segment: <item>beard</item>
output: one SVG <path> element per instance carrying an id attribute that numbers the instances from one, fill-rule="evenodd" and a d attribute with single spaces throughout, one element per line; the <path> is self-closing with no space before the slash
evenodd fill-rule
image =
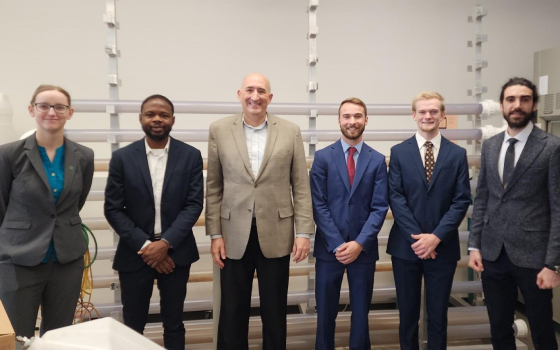
<path id="1" fill-rule="evenodd" d="M 162 129 L 162 132 L 157 134 L 152 133 L 150 125 L 142 125 L 142 128 L 145 133 L 147 137 L 154 141 L 161 141 L 166 139 L 169 135 L 171 130 L 171 126 L 161 125 Z"/>
<path id="2" fill-rule="evenodd" d="M 517 109 L 512 111 L 507 114 L 505 113 L 503 114 L 504 118 L 507 122 L 509 127 L 512 129 L 522 129 L 526 127 L 531 120 L 533 116 L 533 112 L 528 113 L 520 109 Z M 519 113 L 523 115 L 523 119 L 516 121 L 511 118 L 511 114 L 513 114 L 514 113 Z"/>
<path id="3" fill-rule="evenodd" d="M 361 137 L 365 129 L 365 126 L 358 126 L 355 134 L 350 134 L 346 129 L 342 127 L 340 128 L 342 133 L 346 138 L 351 140 L 355 140 Z"/>

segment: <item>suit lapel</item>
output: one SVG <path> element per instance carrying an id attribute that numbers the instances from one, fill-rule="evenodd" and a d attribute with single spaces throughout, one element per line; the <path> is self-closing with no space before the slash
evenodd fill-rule
<path id="1" fill-rule="evenodd" d="M 506 192 L 510 190 L 524 173 L 527 171 L 530 166 L 535 160 L 542 150 L 546 144 L 546 140 L 548 137 L 546 133 L 541 133 L 537 127 L 534 127 L 531 133 L 515 167 L 512 175 L 508 185 L 504 192 Z"/>
<path id="2" fill-rule="evenodd" d="M 429 192 L 436 180 L 440 172 L 443 167 L 449 153 L 451 147 L 449 146 L 450 141 L 446 139 L 442 136 L 441 139 L 440 149 L 438 153 L 430 183 L 428 188 L 428 192 Z"/>
<path id="3" fill-rule="evenodd" d="M 355 175 L 353 183 L 351 190 L 350 197 L 354 194 L 369 164 L 371 157 L 371 148 L 364 143 L 363 143 L 362 147 L 361 152 L 358 157 L 358 161 Z"/>
<path id="4" fill-rule="evenodd" d="M 276 125 L 276 118 L 272 115 L 268 114 L 267 136 L 267 140 L 263 157 L 259 171 L 257 177 L 255 180 L 256 182 L 263 172 L 270 158 L 277 138 L 278 132 L 278 128 Z"/>
<path id="5" fill-rule="evenodd" d="M 488 164 L 488 173 L 490 177 L 489 179 L 489 183 L 494 183 L 496 188 L 500 188 L 503 189 L 503 185 L 499 175 L 498 165 L 501 148 L 505 136 L 505 132 L 502 132 L 500 136 L 495 139 L 490 139 L 484 142 L 488 142 L 488 150 L 486 155 L 488 158 L 485 163 Z"/>
<path id="6" fill-rule="evenodd" d="M 64 163 L 64 183 L 63 190 L 56 204 L 63 202 L 63 200 L 66 196 L 70 187 L 73 182 L 76 171 L 80 157 L 78 150 L 74 143 L 65 138 L 64 142 L 65 146 Z"/>
<path id="7" fill-rule="evenodd" d="M 423 164 L 418 146 L 418 144 L 415 136 L 413 136 L 413 137 L 407 140 L 407 145 L 410 155 L 410 156 L 422 179 L 426 187 L 428 187 L 428 186 L 425 169 Z"/>
<path id="8" fill-rule="evenodd" d="M 344 152 L 340 140 L 331 146 L 331 156 L 336 167 L 337 168 L 346 189 L 349 194 L 351 191 L 349 182 L 349 178 L 346 161 Z"/>
<path id="9" fill-rule="evenodd" d="M 36 140 L 35 133 L 27 138 L 25 144 L 24 148 L 27 150 L 26 153 L 29 160 L 32 165 L 48 190 L 51 191 L 49 182 L 48 181 L 41 158 L 38 148 L 38 145 Z"/>
<path id="10" fill-rule="evenodd" d="M 178 145 L 177 144 L 178 141 L 175 140 L 171 137 L 168 138 L 170 143 L 169 147 L 168 156 L 162 191 L 162 196 L 165 191 L 171 179 L 171 175 L 179 159 L 179 153 L 177 149 Z"/>
<path id="11" fill-rule="evenodd" d="M 136 153 L 135 155 L 138 166 L 147 187 L 153 199 L 153 192 L 152 181 L 150 173 L 148 164 L 145 144 L 145 140 L 143 139 L 136 142 Z"/>
<path id="12" fill-rule="evenodd" d="M 238 114 L 235 119 L 232 127 L 232 131 L 235 143 L 239 152 L 244 165 L 247 171 L 251 176 L 254 181 L 255 177 L 253 173 L 248 154 L 247 144 L 246 143 L 246 139 L 244 131 L 243 120 L 242 121 L 243 114 Z"/>

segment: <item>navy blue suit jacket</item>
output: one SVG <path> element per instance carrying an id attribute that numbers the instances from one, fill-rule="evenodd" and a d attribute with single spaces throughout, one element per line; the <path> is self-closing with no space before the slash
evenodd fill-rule
<path id="1" fill-rule="evenodd" d="M 355 261 L 359 263 L 375 262 L 379 259 L 377 237 L 385 219 L 388 210 L 387 185 L 387 169 L 384 156 L 364 143 L 358 158 L 354 181 L 352 188 L 350 186 L 345 157 L 341 142 L 337 142 L 315 153 L 314 160 L 311 170 L 310 177 L 314 219 L 317 226 L 314 250 L 314 258 L 330 261 L 337 261 L 333 251 L 342 244 L 351 241 L 355 241 L 362 245 L 363 250 Z"/>
<path id="2" fill-rule="evenodd" d="M 130 272 L 140 269 L 146 264 L 137 253 L 148 239 L 154 241 L 155 207 L 151 177 L 148 164 L 144 138 L 114 152 L 110 161 L 109 172 L 105 194 L 105 216 L 112 227 L 120 237 L 113 264 L 114 270 Z M 172 248 L 168 253 L 177 266 L 185 266 L 198 260 L 199 256 L 192 228 L 198 219 L 203 207 L 203 164 L 200 150 L 170 137 L 170 145 L 162 192 L 161 211 L 162 238 L 168 241 Z"/>
<path id="3" fill-rule="evenodd" d="M 394 224 L 391 229 L 386 253 L 398 258 L 408 260 L 414 260 L 418 259 L 411 246 L 415 241 L 410 234 L 432 233 L 442 240 L 436 249 L 437 254 L 436 261 L 441 262 L 454 262 L 460 260 L 460 251 L 458 233 L 458 228 L 464 218 L 470 203 L 470 188 L 466 150 L 442 137 L 440 149 L 436 161 L 430 184 L 428 184 L 416 138 L 415 136 L 395 146 L 391 150 L 389 169 L 389 199 L 394 219 Z"/>

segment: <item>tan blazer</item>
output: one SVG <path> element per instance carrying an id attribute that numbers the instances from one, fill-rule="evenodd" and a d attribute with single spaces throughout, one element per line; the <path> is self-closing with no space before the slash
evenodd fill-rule
<path id="1" fill-rule="evenodd" d="M 227 257 L 233 259 L 242 259 L 249 239 L 254 206 L 255 207 L 260 247 L 265 257 L 272 258 L 282 257 L 291 253 L 294 240 L 294 222 L 297 233 L 313 234 L 314 230 L 309 182 L 304 149 L 300 131 L 297 125 L 268 113 L 268 133 L 264 156 L 257 177 L 253 174 L 249 159 L 241 113 L 217 121 L 210 125 L 209 133 L 206 202 L 206 235 L 223 234 Z"/>

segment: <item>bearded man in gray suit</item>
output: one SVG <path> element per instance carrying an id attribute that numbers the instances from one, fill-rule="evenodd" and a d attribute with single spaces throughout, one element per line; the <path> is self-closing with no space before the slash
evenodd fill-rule
<path id="1" fill-rule="evenodd" d="M 469 266 L 482 274 L 482 281 L 491 327 L 491 336 L 494 349 L 516 349 L 514 332 L 512 327 L 518 290 L 522 293 L 531 330 L 532 339 L 536 349 L 558 349 L 552 321 L 552 289 L 560 283 L 560 160 L 560 139 L 536 128 L 530 120 L 537 108 L 538 94 L 534 84 L 525 78 L 512 78 L 501 88 L 500 105 L 508 125 L 507 132 L 503 132 L 485 141 L 482 150 L 481 167 L 474 206 L 472 226 L 469 241 Z"/>

